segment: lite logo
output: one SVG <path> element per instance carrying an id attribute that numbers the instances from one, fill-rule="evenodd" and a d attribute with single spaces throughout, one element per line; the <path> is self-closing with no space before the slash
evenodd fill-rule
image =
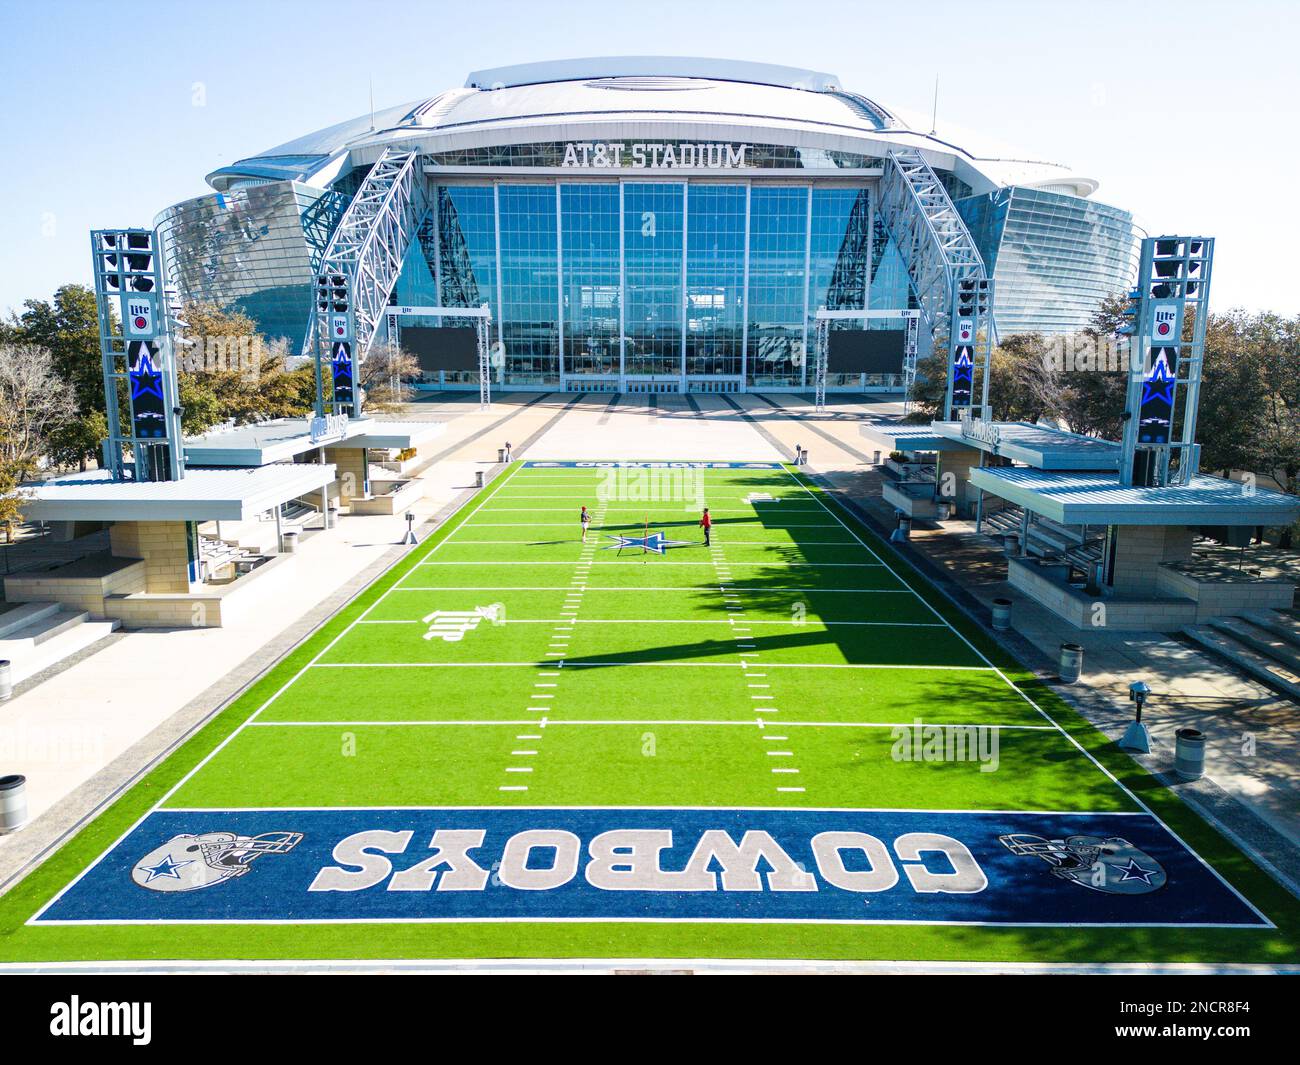
<path id="1" fill-rule="evenodd" d="M 74 994 L 69 1001 L 58 1001 L 51 1005 L 50 1033 L 54 1036 L 88 1036 L 131 1037 L 133 1044 L 139 1046 L 149 1045 L 151 1041 L 151 1019 L 152 1007 L 150 1002 L 83 1002 Z"/>
<path id="2" fill-rule="evenodd" d="M 485 607 L 478 607 L 471 611 L 435 611 L 421 619 L 430 627 L 422 638 L 426 640 L 440 639 L 445 642 L 460 642 L 466 633 L 474 631 L 484 618 L 496 622 L 503 616 L 504 608 L 500 603 Z"/>
<path id="3" fill-rule="evenodd" d="M 1152 313 L 1152 319 L 1151 340 L 1169 342 L 1175 340 L 1179 332 L 1179 307 L 1173 303 L 1155 304 Z"/>

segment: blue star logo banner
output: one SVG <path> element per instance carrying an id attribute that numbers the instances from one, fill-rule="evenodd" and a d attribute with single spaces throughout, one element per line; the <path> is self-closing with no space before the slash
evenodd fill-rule
<path id="1" fill-rule="evenodd" d="M 685 546 L 689 545 L 692 541 L 671 540 L 666 538 L 662 532 L 656 531 L 646 535 L 636 536 L 625 536 L 613 534 L 606 534 L 616 542 L 609 545 L 605 545 L 605 549 L 621 550 L 625 548 L 638 548 L 661 555 L 670 547 Z"/>
<path id="2" fill-rule="evenodd" d="M 166 436 L 166 413 L 162 372 L 156 361 L 157 350 L 149 342 L 137 341 L 129 344 L 127 353 L 134 435 L 146 439 L 160 439 Z"/>
<path id="3" fill-rule="evenodd" d="M 954 352 L 953 363 L 952 402 L 953 406 L 971 406 L 973 391 L 973 346 L 957 346 Z"/>
<path id="4" fill-rule="evenodd" d="M 350 346 L 347 342 L 339 341 L 334 344 L 331 360 L 334 384 L 334 404 L 353 404 L 353 365 Z"/>
<path id="5" fill-rule="evenodd" d="M 1152 353 L 1153 359 L 1152 366 L 1144 381 L 1139 414 L 1139 440 L 1144 443 L 1163 444 L 1169 442 L 1173 411 L 1177 350 L 1170 348 L 1155 348 Z"/>

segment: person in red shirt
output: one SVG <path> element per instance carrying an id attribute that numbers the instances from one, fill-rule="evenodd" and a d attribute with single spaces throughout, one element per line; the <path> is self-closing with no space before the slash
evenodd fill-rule
<path id="1" fill-rule="evenodd" d="M 707 507 L 703 509 L 699 524 L 702 528 L 704 532 L 704 545 L 710 546 L 710 538 L 712 521 Z"/>

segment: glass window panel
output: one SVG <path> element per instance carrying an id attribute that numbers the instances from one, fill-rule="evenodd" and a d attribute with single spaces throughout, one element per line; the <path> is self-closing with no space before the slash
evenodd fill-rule
<path id="1" fill-rule="evenodd" d="M 682 299 L 683 185 L 674 183 L 631 183 L 624 185 L 624 278 L 626 301 L 624 319 L 624 366 L 627 374 L 680 375 L 682 351 Z"/>

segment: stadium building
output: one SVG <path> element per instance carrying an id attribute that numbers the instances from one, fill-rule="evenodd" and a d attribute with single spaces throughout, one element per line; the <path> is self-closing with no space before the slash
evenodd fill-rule
<path id="1" fill-rule="evenodd" d="M 310 347 L 315 335 L 315 279 L 350 209 L 371 197 L 394 217 L 382 234 L 388 265 L 373 278 L 369 319 L 357 324 L 361 351 L 389 339 L 422 353 L 453 342 L 458 320 L 409 309 L 489 306 L 495 385 L 521 390 L 723 392 L 811 386 L 807 361 L 818 309 L 872 312 L 834 328 L 887 333 L 872 349 L 897 352 L 873 373 L 831 375 L 830 389 L 897 389 L 947 321 L 945 303 L 954 275 L 976 271 L 995 280 L 997 332 L 1069 332 L 1085 324 L 1103 297 L 1126 289 L 1133 273 L 1134 229 L 1130 213 L 1093 200 L 1098 183 L 1056 163 L 1000 158 L 910 127 L 890 108 L 843 86 L 834 75 L 779 66 L 713 59 L 622 57 L 539 63 L 473 72 L 462 87 L 316 131 L 210 173 L 214 193 L 175 205 L 158 216 L 171 279 L 185 299 L 215 300 L 251 313 L 265 333 Z M 427 384 L 475 388 L 479 371 L 453 367 L 435 354 L 423 363 Z M 908 309 L 920 322 L 908 336 Z"/>

